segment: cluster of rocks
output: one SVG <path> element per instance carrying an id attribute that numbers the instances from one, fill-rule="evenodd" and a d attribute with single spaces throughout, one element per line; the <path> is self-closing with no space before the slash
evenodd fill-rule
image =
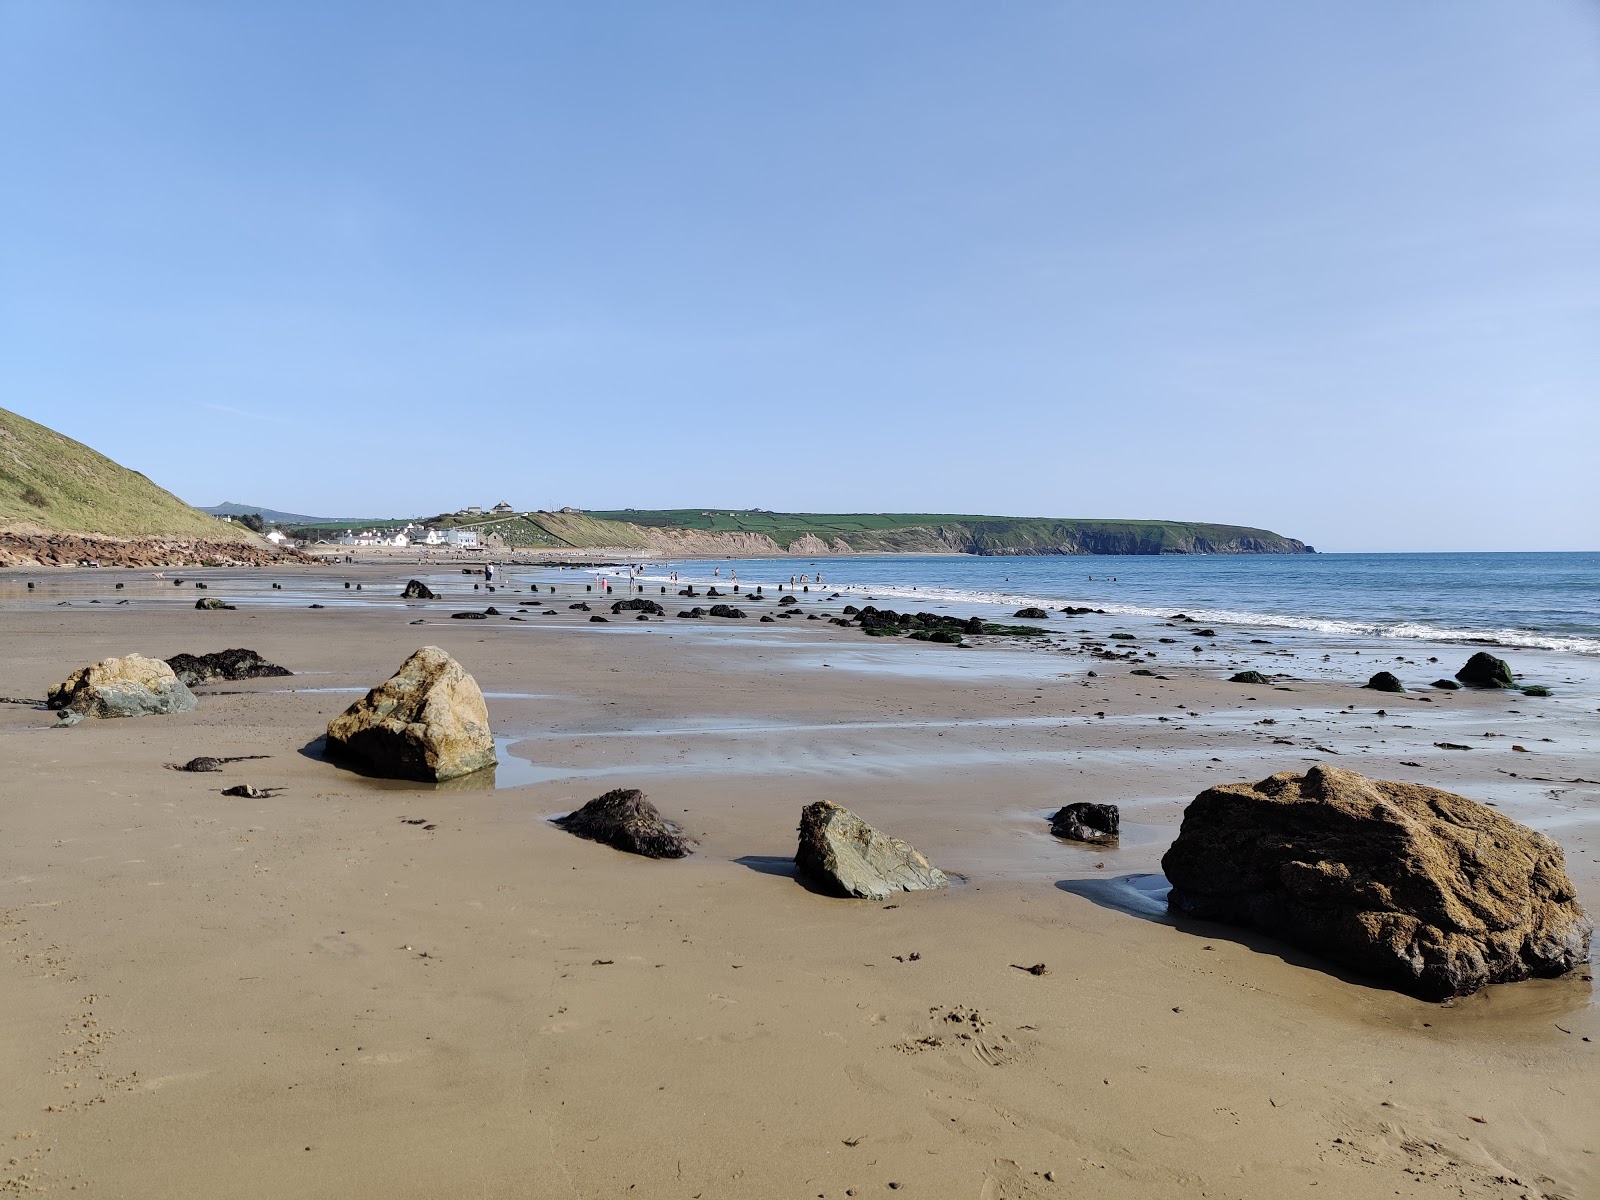
<path id="1" fill-rule="evenodd" d="M 1481 651 L 1474 653 L 1452 679 L 1433 680 L 1432 687 L 1443 690 L 1458 690 L 1464 685 L 1469 688 L 1518 690 L 1529 696 L 1549 696 L 1549 689 L 1541 685 L 1520 685 L 1506 660 Z M 1362 687 L 1388 693 L 1402 693 L 1406 690 L 1402 681 L 1391 671 L 1383 670 L 1373 674 Z"/>
<path id="2" fill-rule="evenodd" d="M 1579 905 L 1558 843 L 1466 797 L 1415 784 L 1370 780 L 1352 771 L 1322 767 L 1208 789 L 1186 807 L 1178 837 L 1162 858 L 1174 914 L 1256 928 L 1412 994 L 1434 1000 L 1469 993 L 1492 983 L 1561 975 L 1587 962 L 1594 925 Z M 485 701 L 474 679 L 443 650 L 427 645 L 409 656 L 393 676 L 328 723 L 325 753 L 382 776 L 438 783 L 492 767 L 497 762 Z M 950 878 L 907 842 L 884 834 L 841 805 L 821 800 L 802 809 L 795 862 L 798 874 L 823 891 L 881 901 L 896 892 L 946 888 Z M 86 718 L 186 712 L 197 704 L 187 682 L 288 673 L 246 649 L 163 661 L 132 655 L 87 666 L 50 691 L 48 702 L 68 725 Z M 576 835 L 652 858 L 682 858 L 695 845 L 637 789 L 611 790 L 556 823 Z M 1062 807 L 1050 820 L 1055 836 L 1103 848 L 1117 844 L 1121 819 L 1115 805 L 1079 801 Z M 177 770 L 207 771 L 228 760 L 195 759 Z"/>

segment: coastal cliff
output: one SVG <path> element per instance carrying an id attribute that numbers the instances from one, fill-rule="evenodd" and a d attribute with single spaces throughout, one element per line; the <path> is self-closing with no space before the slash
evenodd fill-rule
<path id="1" fill-rule="evenodd" d="M 237 523 L 224 522 L 194 509 L 141 474 L 124 467 L 87 446 L 0 407 L 0 566 L 69 565 L 92 560 L 108 565 L 246 564 L 281 560 L 291 556 Z"/>

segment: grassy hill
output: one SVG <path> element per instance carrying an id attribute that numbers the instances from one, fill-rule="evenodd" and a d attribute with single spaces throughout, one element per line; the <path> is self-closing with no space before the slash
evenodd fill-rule
<path id="1" fill-rule="evenodd" d="M 1304 553 L 1310 549 L 1301 542 L 1264 529 L 1208 523 L 1142 520 L 1086 520 L 984 516 L 960 514 L 806 514 L 743 510 L 682 509 L 591 511 L 584 515 L 605 522 L 666 530 L 761 534 L 784 548 L 809 535 L 830 543 L 841 541 L 857 552 L 956 552 L 986 555 L 1250 553 Z"/>
<path id="2" fill-rule="evenodd" d="M 123 467 L 85 445 L 0 407 L 0 531 L 33 531 L 119 538 L 149 537 L 255 543 L 255 539 L 244 529 L 199 512 L 137 472 Z"/>

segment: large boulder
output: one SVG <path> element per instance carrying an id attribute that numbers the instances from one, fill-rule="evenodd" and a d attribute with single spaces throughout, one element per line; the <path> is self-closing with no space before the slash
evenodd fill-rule
<path id="1" fill-rule="evenodd" d="M 424 582 L 413 578 L 407 584 L 401 593 L 401 598 L 407 600 L 432 600 L 439 598 Z"/>
<path id="2" fill-rule="evenodd" d="M 642 791 L 635 789 L 614 789 L 587 803 L 577 811 L 555 820 L 555 824 L 578 836 L 605 843 L 621 850 L 654 858 L 680 858 L 688 855 L 693 847 L 676 826 L 664 820 Z"/>
<path id="3" fill-rule="evenodd" d="M 243 648 L 233 648 L 209 654 L 199 655 L 180 653 L 167 660 L 167 664 L 184 684 L 192 686 L 214 680 L 234 681 L 254 678 L 291 676 L 292 672 L 281 666 L 269 662 L 255 651 Z"/>
<path id="4" fill-rule="evenodd" d="M 1051 831 L 1054 836 L 1065 839 L 1096 844 L 1110 844 L 1119 841 L 1120 815 L 1117 805 L 1092 802 L 1074 802 L 1059 809 L 1051 819 Z"/>
<path id="5" fill-rule="evenodd" d="M 1420 997 L 1434 1000 L 1470 993 L 1491 983 L 1558 976 L 1587 961 L 1593 924 L 1578 905 L 1558 843 L 1471 799 L 1422 785 L 1369 780 L 1353 771 L 1317 766 L 1302 775 L 1286 771 L 1257 783 L 1232 783 L 1203 791 L 1186 809 L 1178 837 L 1162 860 L 1171 888 L 1168 905 L 1174 913 L 1256 927 Z"/>
<path id="6" fill-rule="evenodd" d="M 1482 651 L 1473 654 L 1455 676 L 1457 680 L 1469 687 L 1511 689 L 1517 686 L 1509 665 L 1506 661 Z"/>
<path id="7" fill-rule="evenodd" d="M 1014 614 L 1014 618 L 1040 620 L 1048 619 L 1049 614 L 1046 610 L 1036 607 L 1025 607 L 1020 609 Z"/>
<path id="8" fill-rule="evenodd" d="M 1246 670 L 1237 673 L 1230 677 L 1229 682 L 1261 686 L 1271 686 L 1271 679 L 1261 672 L 1254 670 Z"/>
<path id="9" fill-rule="evenodd" d="M 118 658 L 108 658 L 79 670 L 47 694 L 47 705 L 60 711 L 63 725 L 73 725 L 87 717 L 110 718 L 189 712 L 197 706 L 197 699 L 166 662 L 133 654 Z"/>
<path id="10" fill-rule="evenodd" d="M 611 604 L 611 611 L 614 616 L 626 611 L 637 610 L 641 615 L 650 614 L 661 616 L 666 616 L 666 611 L 657 601 L 636 597 L 631 599 L 619 600 Z"/>
<path id="11" fill-rule="evenodd" d="M 1363 688 L 1390 693 L 1403 693 L 1405 689 L 1401 681 L 1392 673 L 1388 671 L 1379 671 L 1371 676 Z"/>
<path id="12" fill-rule="evenodd" d="M 851 811 L 829 801 L 818 801 L 803 809 L 799 829 L 799 844 L 795 860 L 799 870 L 830 889 L 846 896 L 880 900 L 900 891 L 933 890 L 948 886 L 948 877 L 908 844 L 880 833 Z"/>
<path id="13" fill-rule="evenodd" d="M 450 779 L 496 765 L 496 757 L 485 702 L 477 684 L 448 653 L 429 645 L 413 653 L 392 677 L 328 723 L 326 744 L 329 754 L 357 759 L 378 775 L 437 782 Z"/>

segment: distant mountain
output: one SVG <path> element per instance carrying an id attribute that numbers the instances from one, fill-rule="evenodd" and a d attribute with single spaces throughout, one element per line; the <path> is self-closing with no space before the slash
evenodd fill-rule
<path id="1" fill-rule="evenodd" d="M 291 526 L 332 525 L 364 526 L 395 520 L 395 518 L 372 518 L 324 517 L 290 513 L 265 507 L 229 502 L 225 502 L 219 505 L 198 509 L 214 516 L 237 516 L 247 514 L 258 514 L 266 521 L 277 524 Z"/>
<path id="2" fill-rule="evenodd" d="M 0 407 L 0 534 L 28 537 L 63 534 L 113 538 L 201 539 L 222 543 L 259 544 L 247 530 L 220 522 L 188 505 L 141 474 L 120 465 L 87 446 Z"/>

